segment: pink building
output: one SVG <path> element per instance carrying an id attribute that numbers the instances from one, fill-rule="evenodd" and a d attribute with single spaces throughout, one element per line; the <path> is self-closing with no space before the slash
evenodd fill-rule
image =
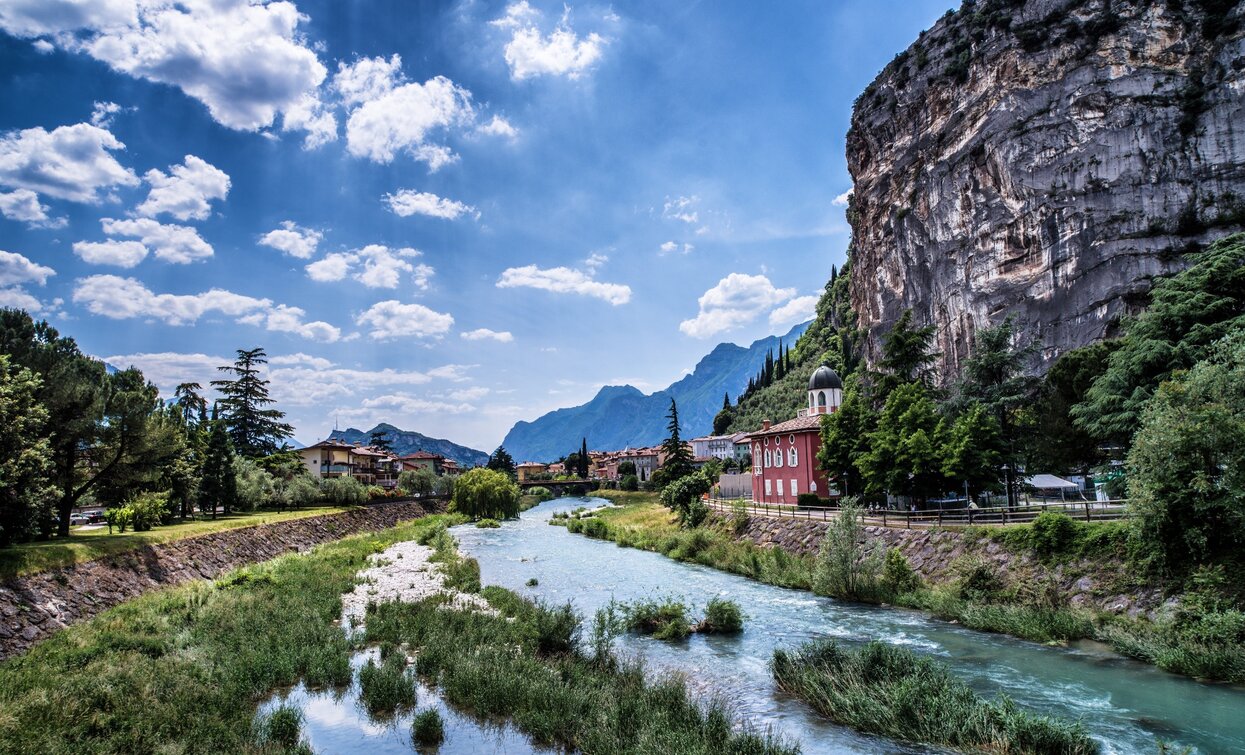
<path id="1" fill-rule="evenodd" d="M 816 370 L 810 378 L 808 392 L 808 405 L 796 418 L 774 425 L 765 420 L 761 429 L 747 436 L 751 444 L 753 469 L 752 484 L 754 502 L 795 505 L 800 494 L 811 493 L 823 498 L 838 496 L 838 491 L 831 487 L 824 472 L 819 468 L 816 457 L 821 445 L 820 426 L 822 415 L 835 412 L 842 401 L 842 380 L 830 367 L 823 365 Z"/>

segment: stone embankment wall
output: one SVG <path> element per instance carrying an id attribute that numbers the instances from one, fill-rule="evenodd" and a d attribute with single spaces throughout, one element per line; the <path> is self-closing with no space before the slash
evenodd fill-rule
<path id="1" fill-rule="evenodd" d="M 0 659 L 17 655 L 63 627 L 88 618 L 151 590 L 199 579 L 211 579 L 237 567 L 268 560 L 287 553 L 305 551 L 317 545 L 358 533 L 382 530 L 440 509 L 440 501 L 382 503 L 344 512 L 237 529 L 148 546 L 120 554 L 9 580 L 0 585 Z"/>
<path id="2" fill-rule="evenodd" d="M 1123 561 L 1101 562 L 1082 561 L 1052 566 L 1043 565 L 1033 554 L 1012 552 L 999 543 L 987 538 L 974 538 L 958 531 L 891 528 L 868 526 L 863 529 L 869 542 L 898 548 L 926 582 L 934 584 L 955 580 L 957 562 L 965 556 L 973 556 L 991 563 L 1008 584 L 1036 594 L 1051 593 L 1069 606 L 1134 616 L 1152 615 L 1163 604 L 1163 595 L 1159 589 L 1139 587 Z M 758 517 L 751 517 L 738 538 L 763 547 L 779 547 L 791 554 L 809 556 L 817 554 L 828 524 L 820 521 Z M 711 514 L 730 524 L 730 515 Z"/>

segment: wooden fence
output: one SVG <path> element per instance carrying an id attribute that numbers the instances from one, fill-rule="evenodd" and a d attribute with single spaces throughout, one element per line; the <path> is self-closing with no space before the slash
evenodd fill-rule
<path id="1" fill-rule="evenodd" d="M 865 524 L 901 528 L 961 527 L 974 526 L 1002 526 L 1032 522 L 1042 511 L 1057 511 L 1082 521 L 1114 521 L 1128 518 L 1127 501 L 1121 500 L 1103 501 L 1063 501 L 1007 507 L 945 509 L 937 510 L 913 511 L 890 509 L 863 509 Z M 829 521 L 839 513 L 839 507 L 800 507 L 789 505 L 759 503 L 749 500 L 710 499 L 710 507 L 729 514 L 741 508 L 750 516 L 758 516 Z"/>

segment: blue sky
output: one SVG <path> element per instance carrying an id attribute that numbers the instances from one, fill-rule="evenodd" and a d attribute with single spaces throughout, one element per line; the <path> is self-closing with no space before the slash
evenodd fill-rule
<path id="1" fill-rule="evenodd" d="M 669 385 L 719 341 L 748 342 L 806 319 L 832 265 L 842 263 L 848 238 L 841 197 L 851 186 L 843 154 L 852 101 L 881 67 L 948 9 L 949 0 L 889 2 L 556 4 L 539 2 L 246 2 L 242 0 L 5 0 L 0 12 L 0 303 L 33 309 L 98 357 L 138 366 L 166 392 L 185 379 L 206 383 L 236 349 L 264 345 L 272 359 L 273 392 L 305 443 L 324 437 L 334 424 L 368 427 L 380 420 L 490 450 L 515 421 L 588 400 L 602 384 L 630 383 L 648 392 Z"/>

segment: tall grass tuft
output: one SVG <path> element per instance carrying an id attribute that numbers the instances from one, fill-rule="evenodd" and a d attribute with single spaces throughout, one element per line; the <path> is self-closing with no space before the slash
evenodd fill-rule
<path id="1" fill-rule="evenodd" d="M 706 604 L 705 617 L 697 629 L 698 632 L 728 634 L 736 634 L 742 631 L 744 618 L 743 613 L 738 603 L 730 600 L 714 597 Z"/>
<path id="2" fill-rule="evenodd" d="M 656 639 L 668 640 L 685 638 L 692 632 L 687 616 L 687 605 L 673 598 L 666 598 L 660 601 L 652 600 L 634 602 L 625 607 L 625 622 L 628 629 L 633 632 L 652 635 Z"/>
<path id="3" fill-rule="evenodd" d="M 414 677 L 408 672 L 405 657 L 400 653 L 394 652 L 378 664 L 371 660 L 359 671 L 359 680 L 361 689 L 360 700 L 372 716 L 384 716 L 398 711 L 412 708 L 416 701 L 416 689 Z"/>
<path id="4" fill-rule="evenodd" d="M 918 656 L 908 649 L 873 641 L 857 650 L 846 649 L 833 640 L 817 640 L 803 645 L 794 651 L 776 650 L 770 665 L 778 687 L 808 702 L 814 709 L 838 723 L 863 731 L 897 739 L 976 751 L 1080 755 L 1099 752 L 1099 745 L 1089 737 L 1081 723 L 1070 723 L 1025 712 L 1004 696 L 992 702 L 977 695 L 966 683 L 953 676 L 945 664 Z"/>
<path id="5" fill-rule="evenodd" d="M 431 746 L 441 744 L 445 738 L 443 721 L 438 711 L 434 708 L 426 708 L 415 714 L 412 724 L 412 741 L 418 746 Z"/>
<path id="6" fill-rule="evenodd" d="M 303 714 L 298 708 L 288 705 L 283 705 L 274 709 L 257 722 L 257 741 L 268 749 L 275 748 L 283 752 L 297 751 L 300 743 Z"/>

